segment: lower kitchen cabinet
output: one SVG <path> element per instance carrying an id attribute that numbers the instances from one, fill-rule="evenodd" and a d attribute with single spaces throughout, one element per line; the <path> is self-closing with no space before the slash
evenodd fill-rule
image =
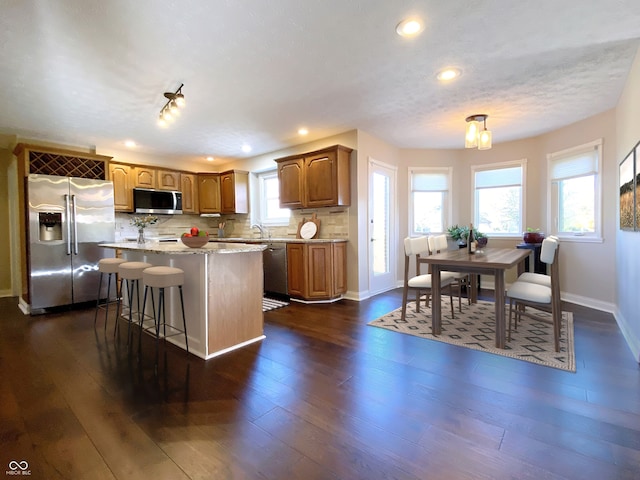
<path id="1" fill-rule="evenodd" d="M 288 293 L 291 297 L 306 300 L 329 300 L 337 298 L 346 292 L 346 242 L 315 242 L 311 243 L 287 243 L 287 252 Z"/>

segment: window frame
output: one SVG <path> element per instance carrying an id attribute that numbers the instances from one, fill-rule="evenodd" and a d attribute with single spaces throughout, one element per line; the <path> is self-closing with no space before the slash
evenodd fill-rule
<path id="1" fill-rule="evenodd" d="M 415 209 L 413 196 L 414 191 L 412 187 L 414 174 L 444 174 L 447 179 L 447 184 L 446 197 L 443 203 L 443 207 L 446 211 L 442 212 L 442 223 L 444 230 L 443 232 L 431 232 L 428 234 L 439 234 L 446 233 L 448 228 L 452 224 L 453 196 L 452 188 L 453 182 L 453 167 L 408 167 L 408 224 L 409 236 L 421 236 L 426 234 L 423 232 L 418 232 L 414 231 L 414 217 Z M 433 190 L 424 190 L 430 192 Z"/>
<path id="2" fill-rule="evenodd" d="M 272 227 L 281 226 L 289 226 L 291 215 L 288 217 L 279 217 L 271 219 L 266 219 L 266 209 L 268 204 L 268 200 L 266 196 L 266 189 L 264 186 L 265 179 L 269 179 L 278 178 L 278 173 L 277 169 L 271 169 L 255 173 L 256 177 L 257 193 L 256 200 L 258 201 L 255 203 L 257 215 L 253 218 L 253 222 Z"/>
<path id="3" fill-rule="evenodd" d="M 590 142 L 547 154 L 547 217 L 548 233 L 558 236 L 563 241 L 586 243 L 600 243 L 604 242 L 603 233 L 602 163 L 603 139 L 600 138 Z M 595 189 L 594 196 L 594 232 L 568 234 L 568 232 L 558 233 L 558 218 L 556 217 L 559 207 L 558 187 L 553 185 L 558 182 L 552 178 L 552 169 L 554 162 L 589 151 L 596 151 L 595 163 L 596 167 L 594 182 Z M 580 178 L 586 175 L 568 177 L 561 179 Z"/>
<path id="4" fill-rule="evenodd" d="M 474 227 L 476 229 L 480 225 L 477 196 L 476 179 L 476 173 L 481 171 L 498 170 L 517 167 L 521 167 L 520 200 L 520 211 L 519 232 L 510 233 L 504 233 L 482 232 L 494 238 L 509 239 L 514 239 L 521 238 L 524 230 L 524 222 L 526 218 L 527 178 L 527 158 L 502 162 L 471 165 L 471 209 Z"/>

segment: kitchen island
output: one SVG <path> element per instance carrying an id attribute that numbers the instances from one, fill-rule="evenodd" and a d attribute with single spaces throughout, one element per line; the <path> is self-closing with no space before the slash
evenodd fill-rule
<path id="1" fill-rule="evenodd" d="M 183 286 L 185 314 L 188 334 L 189 351 L 202 359 L 209 359 L 254 342 L 264 339 L 262 302 L 263 292 L 263 251 L 267 245 L 217 242 L 211 242 L 200 248 L 189 248 L 178 242 L 167 242 L 138 244 L 133 241 L 99 245 L 105 248 L 115 249 L 121 252 L 122 257 L 129 261 L 144 261 L 156 266 L 168 266 L 180 268 L 185 271 L 185 282 Z M 175 287 L 166 290 L 166 303 L 167 323 L 178 326 L 182 326 L 179 292 Z M 184 349 L 183 336 L 174 336 L 166 339 Z M 146 311 L 151 319 L 152 309 L 148 299 Z"/>

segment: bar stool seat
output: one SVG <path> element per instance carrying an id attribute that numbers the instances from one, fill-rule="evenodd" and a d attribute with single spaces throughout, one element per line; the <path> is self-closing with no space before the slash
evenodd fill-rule
<path id="1" fill-rule="evenodd" d="M 171 336 L 183 334 L 187 353 L 189 353 L 186 320 L 184 309 L 183 291 L 182 287 L 184 283 L 184 271 L 178 268 L 166 266 L 155 266 L 143 270 L 143 282 L 145 287 L 142 311 L 145 312 L 146 301 L 148 293 L 150 290 L 153 304 L 153 289 L 157 288 L 159 292 L 158 308 L 154 304 L 155 323 L 153 327 L 143 328 L 142 320 L 140 324 L 141 332 L 145 330 L 155 329 L 156 345 L 156 372 L 158 364 L 158 349 L 161 326 L 164 340 Z M 182 317 L 182 329 L 166 321 L 165 303 L 165 288 L 170 288 L 173 287 L 178 287 L 179 291 Z M 139 351 L 141 348 L 141 340 L 140 338 Z"/>
<path id="2" fill-rule="evenodd" d="M 98 271 L 100 272 L 100 276 L 98 288 L 94 321 L 94 328 L 97 321 L 98 311 L 102 309 L 105 310 L 105 332 L 106 330 L 109 305 L 113 303 L 117 304 L 118 300 L 110 300 L 111 275 L 118 274 L 119 265 L 126 262 L 126 260 L 121 258 L 104 258 L 98 261 Z M 102 285 L 103 277 L 104 273 L 108 275 L 108 280 L 106 300 L 102 305 L 100 302 L 100 296 Z"/>
<path id="3" fill-rule="evenodd" d="M 136 320 L 136 324 L 140 324 L 140 316 L 145 313 L 141 310 L 139 286 L 140 282 L 143 278 L 143 271 L 148 268 L 154 266 L 150 263 L 135 261 L 119 263 L 118 270 L 121 280 L 119 296 L 118 313 L 117 319 L 120 316 L 122 307 L 122 287 L 126 284 L 128 304 L 128 318 L 127 343 L 130 344 L 131 332 L 131 325 L 133 321 L 133 313 L 135 312 L 137 316 Z M 133 307 L 133 300 L 134 288 L 136 295 L 136 311 Z M 118 331 L 119 323 L 117 320 L 114 329 L 114 337 Z"/>

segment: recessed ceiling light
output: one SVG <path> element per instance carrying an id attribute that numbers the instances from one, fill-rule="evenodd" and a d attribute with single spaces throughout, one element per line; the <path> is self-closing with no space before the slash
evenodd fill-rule
<path id="1" fill-rule="evenodd" d="M 129 148 L 133 148 L 136 147 L 136 143 L 135 142 L 131 140 L 128 140 L 124 142 L 125 146 Z"/>
<path id="2" fill-rule="evenodd" d="M 307 135 L 309 132 L 307 128 L 306 128 L 303 127 L 298 129 L 298 134 L 303 135 Z"/>
<path id="3" fill-rule="evenodd" d="M 246 144 L 243 144 L 241 148 L 243 152 L 247 153 L 251 152 L 252 148 L 250 145 Z"/>
<path id="4" fill-rule="evenodd" d="M 442 82 L 447 82 L 453 80 L 461 75 L 461 70 L 457 68 L 453 67 L 449 67 L 439 71 L 437 75 L 437 79 Z"/>
<path id="5" fill-rule="evenodd" d="M 214 159 L 215 158 L 211 156 L 207 156 L 206 159 L 207 161 L 212 162 Z"/>
<path id="6" fill-rule="evenodd" d="M 419 19 L 415 18 L 412 18 L 401 21 L 396 27 L 396 31 L 398 35 L 405 37 L 411 37 L 416 35 L 420 33 L 424 28 L 424 23 Z"/>

